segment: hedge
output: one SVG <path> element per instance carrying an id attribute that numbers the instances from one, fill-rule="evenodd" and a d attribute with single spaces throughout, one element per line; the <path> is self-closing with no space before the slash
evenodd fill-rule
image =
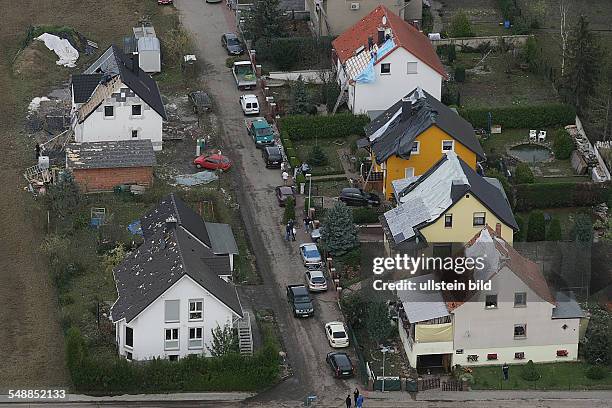
<path id="1" fill-rule="evenodd" d="M 327 138 L 345 138 L 351 135 L 356 135 L 365 136 L 364 127 L 369 123 L 369 119 L 367 115 L 354 115 L 350 113 L 341 113 L 339 114 L 324 116 L 300 115 L 291 115 L 283 117 L 279 120 L 279 126 L 281 133 L 287 136 L 294 141 L 318 138 L 322 139 Z"/>
<path id="2" fill-rule="evenodd" d="M 568 207 L 583 207 L 596 205 L 607 201 L 611 195 L 612 187 L 612 183 L 557 182 L 559 183 L 547 183 L 519 184 L 515 186 L 516 211 L 525 211 L 533 209 L 559 208 Z"/>
<path id="3" fill-rule="evenodd" d="M 229 354 L 222 357 L 201 357 L 193 355 L 181 359 L 177 362 L 161 359 L 131 363 L 119 357 L 105 358 L 85 354 L 82 358 L 69 360 L 69 368 L 76 391 L 107 394 L 130 393 L 198 392 L 205 391 L 254 391 L 268 387 L 277 381 L 279 373 L 279 365 L 278 350 L 272 341 L 266 341 L 264 347 L 252 356 L 242 356 L 236 353 Z M 82 347 L 82 337 L 73 331 L 67 344 L 67 356 Z"/>
<path id="4" fill-rule="evenodd" d="M 378 223 L 380 216 L 376 209 L 372 208 L 364 207 L 353 208 L 353 222 L 358 225 L 365 224 L 369 224 Z"/>
<path id="5" fill-rule="evenodd" d="M 521 106 L 515 106 L 499 108 L 465 108 L 459 109 L 460 115 L 475 127 L 480 128 L 487 128 L 488 124 L 488 113 L 491 112 L 492 118 L 492 124 L 497 124 L 502 126 L 502 128 L 523 128 L 527 129 L 546 128 L 564 126 L 575 122 L 576 111 L 572 106 L 565 104 L 542 104 L 544 105 Z"/>
<path id="6" fill-rule="evenodd" d="M 299 69 L 310 69 L 315 64 L 323 63 L 328 67 L 330 63 L 329 55 L 331 54 L 333 37 L 320 37 L 318 40 L 313 37 L 309 36 L 307 37 L 295 37 L 261 38 L 256 41 L 254 45 L 256 52 L 258 61 L 264 63 L 268 62 L 280 70 L 287 71 Z"/>

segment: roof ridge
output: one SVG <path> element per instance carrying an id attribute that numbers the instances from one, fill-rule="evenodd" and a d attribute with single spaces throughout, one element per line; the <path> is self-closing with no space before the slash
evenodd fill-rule
<path id="1" fill-rule="evenodd" d="M 182 226 L 182 223 L 180 215 L 178 208 L 176 204 L 175 198 L 175 194 L 174 193 L 170 193 L 171 202 L 173 206 L 175 215 L 176 215 L 178 223 Z"/>

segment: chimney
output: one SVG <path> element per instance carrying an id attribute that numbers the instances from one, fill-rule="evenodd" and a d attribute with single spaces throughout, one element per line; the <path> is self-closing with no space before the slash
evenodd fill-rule
<path id="1" fill-rule="evenodd" d="M 368 36 L 368 50 L 372 50 L 372 49 L 374 45 L 374 41 L 372 36 Z"/>
<path id="2" fill-rule="evenodd" d="M 384 27 L 379 27 L 377 33 L 377 44 L 380 45 L 385 42 L 385 31 Z"/>
<path id="3" fill-rule="evenodd" d="M 167 219 L 166 217 L 166 229 L 169 230 L 173 229 L 176 227 L 177 223 L 177 219 L 174 215 L 170 215 Z"/>
<path id="4" fill-rule="evenodd" d="M 132 59 L 132 72 L 134 72 L 136 74 L 140 73 L 139 72 L 139 55 L 138 53 L 134 53 Z"/>
<path id="5" fill-rule="evenodd" d="M 412 114 L 412 101 L 409 97 L 405 97 L 402 100 L 401 122 L 408 120 Z"/>

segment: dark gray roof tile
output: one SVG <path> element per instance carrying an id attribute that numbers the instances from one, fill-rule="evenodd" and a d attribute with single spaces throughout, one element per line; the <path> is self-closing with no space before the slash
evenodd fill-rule
<path id="1" fill-rule="evenodd" d="M 156 163 L 155 155 L 151 141 L 146 139 L 141 140 L 135 140 L 71 143 L 66 146 L 66 153 L 67 167 L 71 169 L 89 169 L 114 168 L 153 167 Z"/>

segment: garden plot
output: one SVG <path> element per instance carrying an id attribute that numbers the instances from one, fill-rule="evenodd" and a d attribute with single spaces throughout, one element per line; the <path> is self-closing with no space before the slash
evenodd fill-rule
<path id="1" fill-rule="evenodd" d="M 504 30 L 500 25 L 502 18 L 500 10 L 497 4 L 497 0 L 442 0 L 438 2 L 442 3 L 441 14 L 443 25 L 443 29 L 447 30 L 454 15 L 461 11 L 467 15 L 472 25 L 472 30 L 476 36 L 497 35 L 509 34 L 508 30 Z"/>

